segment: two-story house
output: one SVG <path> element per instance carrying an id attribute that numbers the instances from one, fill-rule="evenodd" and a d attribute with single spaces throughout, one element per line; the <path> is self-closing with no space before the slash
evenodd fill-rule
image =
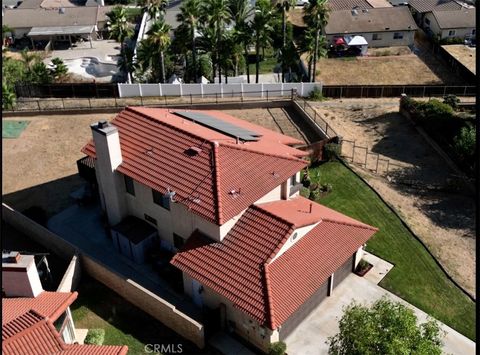
<path id="1" fill-rule="evenodd" d="M 114 231 L 122 221 L 133 216 L 144 221 L 157 230 L 161 247 L 178 252 L 170 262 L 183 272 L 184 290 L 198 306 L 218 310 L 218 326 L 236 333 L 264 351 L 271 342 L 284 339 L 353 269 L 360 260 L 363 245 L 378 230 L 300 196 L 300 171 L 309 165 L 305 152 L 294 147 L 304 143 L 218 111 L 173 110 L 137 107 L 127 107 L 109 123 L 102 121 L 91 126 L 94 139 L 81 150 L 95 160 L 95 169 L 102 206 Z"/>

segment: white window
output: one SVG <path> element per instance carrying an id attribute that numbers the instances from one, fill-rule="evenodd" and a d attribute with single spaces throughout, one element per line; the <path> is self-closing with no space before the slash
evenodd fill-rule
<path id="1" fill-rule="evenodd" d="M 381 34 L 378 34 L 376 33 L 372 35 L 372 40 L 380 40 L 382 39 Z"/>
<path id="2" fill-rule="evenodd" d="M 394 39 L 403 39 L 403 33 L 399 32 L 395 32 L 393 38 Z"/>
<path id="3" fill-rule="evenodd" d="M 455 36 L 455 30 L 450 30 L 448 34 L 448 36 L 451 36 L 449 37 L 454 36 Z"/>

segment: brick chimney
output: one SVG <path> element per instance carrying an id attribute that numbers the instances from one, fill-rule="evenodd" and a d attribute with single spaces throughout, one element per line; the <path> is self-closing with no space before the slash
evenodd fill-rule
<path id="1" fill-rule="evenodd" d="M 6 297 L 35 297 L 40 294 L 43 290 L 33 255 L 22 255 L 17 252 L 11 252 L 7 253 L 2 253 L 2 289 Z"/>
<path id="2" fill-rule="evenodd" d="M 106 121 L 101 121 L 91 125 L 92 132 L 96 153 L 96 160 L 95 167 L 102 207 L 106 213 L 110 225 L 114 225 L 120 222 L 126 213 L 125 189 L 122 175 L 116 171 L 117 167 L 122 163 L 122 157 L 118 129 Z"/>

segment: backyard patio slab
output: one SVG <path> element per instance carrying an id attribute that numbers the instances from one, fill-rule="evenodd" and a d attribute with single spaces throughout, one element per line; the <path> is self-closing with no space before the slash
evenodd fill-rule
<path id="1" fill-rule="evenodd" d="M 377 285 L 370 280 L 358 276 L 354 274 L 350 274 L 333 292 L 332 296 L 324 300 L 300 325 L 297 329 L 286 338 L 287 350 L 289 354 L 315 355 L 328 354 L 328 346 L 326 343 L 328 337 L 333 336 L 339 331 L 338 322 L 343 314 L 343 308 L 350 304 L 353 300 L 365 304 L 371 304 L 385 295 L 394 301 L 398 301 L 413 309 L 420 323 L 425 322 L 429 318 L 427 314 Z M 456 355 L 471 355 L 475 354 L 475 343 L 466 337 L 442 323 L 440 323 L 440 328 L 446 332 L 443 349 L 445 353 Z"/>

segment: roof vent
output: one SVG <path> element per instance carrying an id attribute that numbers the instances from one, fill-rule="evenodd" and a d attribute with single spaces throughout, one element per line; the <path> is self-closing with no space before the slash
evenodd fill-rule
<path id="1" fill-rule="evenodd" d="M 368 9 L 363 9 L 362 12 L 364 13 L 368 13 L 369 12 Z"/>
<path id="2" fill-rule="evenodd" d="M 101 129 L 102 129 L 108 126 L 108 122 L 105 120 L 101 120 L 103 121 L 99 121 L 98 124 L 98 128 Z"/>
<path id="3" fill-rule="evenodd" d="M 59 12 L 58 10 L 59 14 L 65 14 L 65 8 L 64 9 L 63 7 L 59 8 Z"/>
<path id="4" fill-rule="evenodd" d="M 237 198 L 240 194 L 241 193 L 241 189 L 240 188 L 237 190 L 233 189 L 230 191 L 229 192 L 229 193 L 233 198 Z"/>
<path id="5" fill-rule="evenodd" d="M 191 157 L 198 155 L 202 152 L 202 150 L 201 148 L 192 146 L 185 150 L 185 154 L 186 154 Z"/>
<path id="6" fill-rule="evenodd" d="M 390 27 L 385 27 L 385 30 L 390 30 Z"/>
<path id="7" fill-rule="evenodd" d="M 356 9 L 352 9 L 351 12 L 352 16 L 357 16 L 358 15 L 358 11 Z"/>
<path id="8" fill-rule="evenodd" d="M 279 175 L 276 171 L 274 171 L 271 173 L 272 175 L 275 179 L 280 177 L 280 173 Z"/>

